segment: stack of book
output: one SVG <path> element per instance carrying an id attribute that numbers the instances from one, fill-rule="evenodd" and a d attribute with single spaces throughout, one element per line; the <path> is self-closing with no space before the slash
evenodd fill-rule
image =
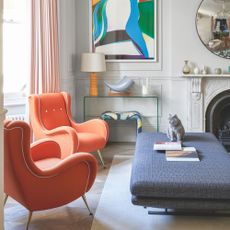
<path id="1" fill-rule="evenodd" d="M 159 151 L 165 150 L 166 160 L 169 161 L 200 161 L 198 154 L 195 148 L 193 147 L 182 147 L 181 142 L 158 142 L 154 143 L 154 150 L 161 150 Z"/>
<path id="2" fill-rule="evenodd" d="M 154 143 L 154 150 L 182 150 L 182 146 L 180 141 L 176 142 L 158 142 Z"/>

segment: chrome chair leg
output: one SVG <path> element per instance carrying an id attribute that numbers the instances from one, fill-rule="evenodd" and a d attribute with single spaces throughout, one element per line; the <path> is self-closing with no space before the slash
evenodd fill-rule
<path id="1" fill-rule="evenodd" d="M 4 207 L 6 203 L 8 198 L 8 195 L 6 195 L 4 199 L 4 205 L 3 205 Z"/>
<path id="2" fill-rule="evenodd" d="M 82 197 L 85 204 L 91 216 L 92 214 L 93 216 L 93 214 L 90 209 L 87 202 L 86 197 L 84 194 Z"/>
<path id="3" fill-rule="evenodd" d="M 97 150 L 97 151 L 100 161 L 103 166 L 103 168 L 106 168 L 104 161 L 101 154 L 100 150 Z"/>
<path id="4" fill-rule="evenodd" d="M 30 229 L 29 228 L 29 227 L 31 220 L 33 212 L 30 211 L 29 214 L 27 223 L 26 230 Z"/>

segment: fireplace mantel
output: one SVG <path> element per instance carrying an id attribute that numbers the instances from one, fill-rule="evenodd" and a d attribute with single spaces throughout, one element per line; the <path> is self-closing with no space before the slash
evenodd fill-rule
<path id="1" fill-rule="evenodd" d="M 198 75 L 192 74 L 187 75 L 181 75 L 188 80 L 188 99 L 189 103 L 188 112 L 188 131 L 205 131 L 205 115 L 207 107 L 213 98 L 220 93 L 226 90 L 230 89 L 230 74 L 220 74 L 222 75 L 214 74 L 209 74 L 205 75 L 199 74 Z"/>
<path id="2" fill-rule="evenodd" d="M 230 74 L 204 74 L 206 75 L 202 74 L 185 74 L 187 75 L 182 75 L 182 77 L 189 78 L 230 78 Z"/>
<path id="3" fill-rule="evenodd" d="M 202 84 L 203 80 L 208 79 L 212 79 L 219 80 L 227 78 L 230 78 L 230 74 L 205 74 L 207 75 L 199 74 L 188 74 L 186 75 L 182 75 L 182 77 L 193 80 L 192 81 L 191 84 L 191 92 L 193 93 L 193 97 L 197 98 L 198 99 L 200 98 L 202 91 Z"/>

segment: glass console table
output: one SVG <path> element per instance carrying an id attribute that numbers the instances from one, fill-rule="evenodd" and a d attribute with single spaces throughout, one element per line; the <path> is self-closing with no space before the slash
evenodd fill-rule
<path id="1" fill-rule="evenodd" d="M 95 109 L 97 110 L 101 105 L 106 105 L 105 100 L 109 100 L 107 105 L 106 107 L 106 111 L 113 110 L 119 111 L 115 109 L 114 108 L 114 102 L 111 102 L 117 99 L 118 100 L 123 101 L 121 102 L 127 101 L 123 107 L 122 106 L 122 111 L 132 111 L 130 110 L 138 111 L 141 106 L 144 112 L 139 111 L 142 115 L 144 117 L 150 117 L 146 115 L 143 113 L 147 112 L 152 109 L 152 111 L 153 109 L 155 114 L 151 116 L 152 117 L 155 117 L 156 126 L 156 130 L 159 131 L 159 97 L 155 95 L 133 95 L 129 96 L 84 96 L 83 115 L 84 121 L 86 120 L 87 114 L 86 115 L 87 107 L 87 103 L 93 103 L 91 107 L 93 107 L 92 110 Z M 146 109 L 144 106 L 145 101 L 144 103 L 142 100 L 148 101 L 152 99 L 152 103 L 150 103 L 150 108 L 148 105 Z M 129 100 L 131 100 L 136 103 L 130 108 L 131 101 Z M 104 111 L 100 111 L 100 113 L 104 112 L 105 110 Z"/>

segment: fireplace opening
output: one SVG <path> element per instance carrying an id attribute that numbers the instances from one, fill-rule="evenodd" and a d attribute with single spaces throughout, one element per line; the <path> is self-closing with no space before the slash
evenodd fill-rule
<path id="1" fill-rule="evenodd" d="M 206 119 L 206 131 L 214 133 L 216 137 L 220 140 L 227 150 L 230 151 L 230 90 L 227 90 L 222 92 L 215 97 L 214 97 L 210 103 L 207 108 L 205 117 Z"/>

